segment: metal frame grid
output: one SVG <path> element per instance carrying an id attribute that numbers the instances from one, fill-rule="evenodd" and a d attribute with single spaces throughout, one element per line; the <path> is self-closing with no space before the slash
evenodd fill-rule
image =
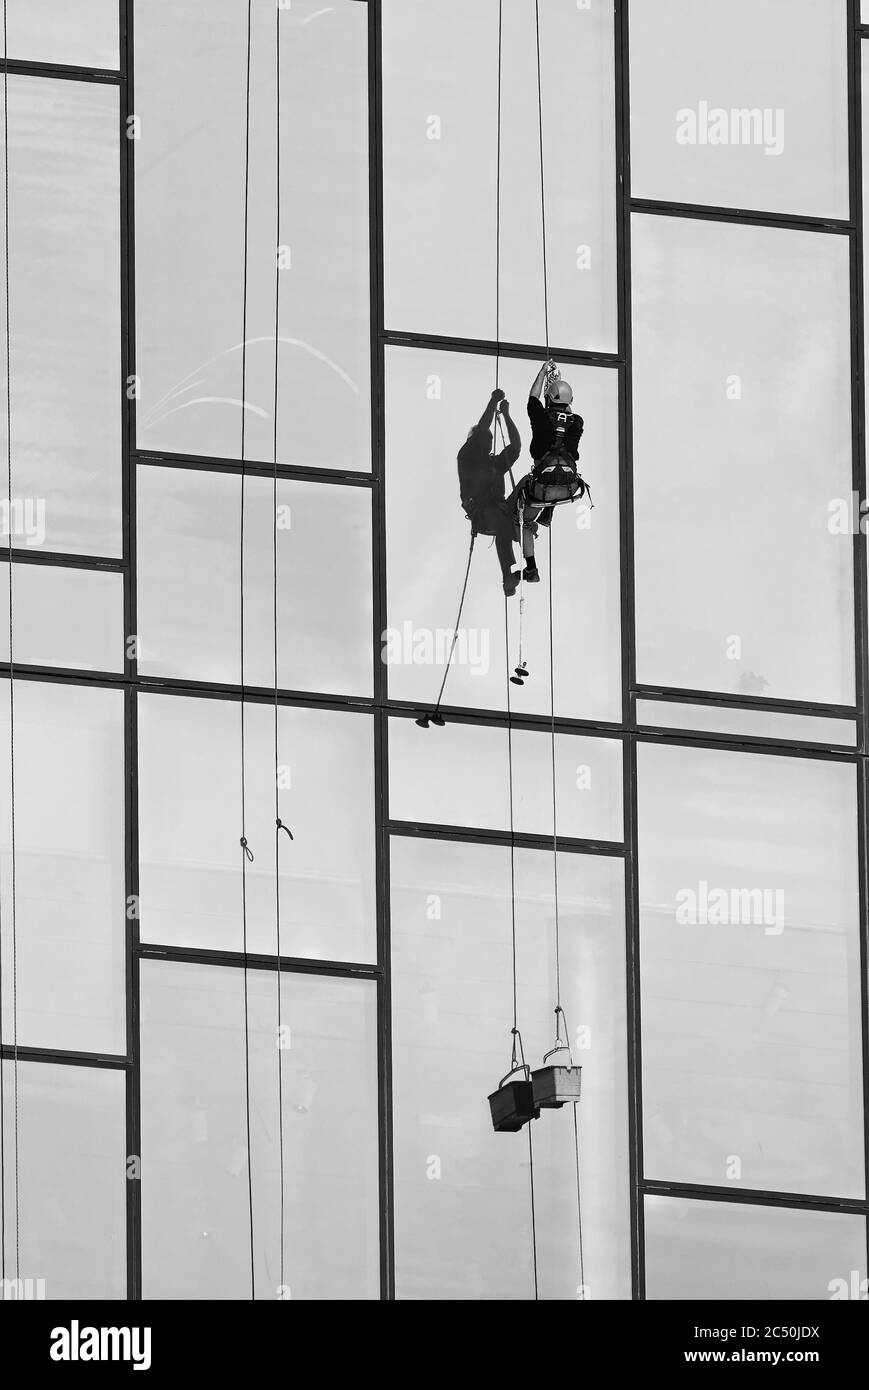
<path id="1" fill-rule="evenodd" d="M 632 470 L 631 221 L 634 213 L 717 220 L 846 236 L 850 242 L 853 489 L 866 496 L 864 369 L 861 47 L 869 28 L 860 24 L 859 0 L 847 0 L 850 217 L 847 221 L 632 198 L 630 184 L 629 0 L 613 0 L 618 338 L 617 353 L 551 350 L 559 359 L 617 370 L 619 383 L 619 451 L 622 713 L 620 722 L 556 718 L 556 729 L 623 742 L 624 842 L 562 839 L 561 850 L 624 858 L 625 893 L 632 1297 L 645 1297 L 643 1198 L 652 1195 L 869 1215 L 869 1201 L 648 1180 L 643 1177 L 637 797 L 637 743 L 750 750 L 852 763 L 857 774 L 862 1030 L 866 1169 L 869 1174 L 869 1014 L 866 809 L 869 786 L 869 659 L 866 550 L 860 535 L 854 537 L 856 704 L 845 706 L 646 686 L 636 681 Z M 376 965 L 270 956 L 247 955 L 247 968 L 369 979 L 377 986 L 381 1298 L 395 1297 L 392 1178 L 392 1068 L 389 873 L 389 842 L 394 835 L 509 846 L 510 833 L 391 820 L 388 803 L 388 719 L 415 717 L 426 706 L 389 699 L 380 636 L 387 626 L 384 355 L 386 345 L 516 357 L 544 357 L 544 346 L 389 331 L 384 323 L 381 0 L 356 0 L 368 4 L 368 30 L 372 465 L 370 473 L 280 466 L 281 476 L 369 488 L 372 506 L 374 688 L 372 698 L 330 696 L 308 691 L 281 690 L 278 700 L 283 705 L 364 711 L 372 714 L 375 776 Z M 118 85 L 120 94 L 121 358 L 123 383 L 135 374 L 135 271 L 134 140 L 127 138 L 126 118 L 134 113 L 134 0 L 119 0 L 119 71 L 8 60 L 8 73 Z M 19 1046 L 18 1060 L 124 1070 L 126 1081 L 126 1150 L 130 1156 L 141 1152 L 139 973 L 141 959 L 156 959 L 238 967 L 246 963 L 242 952 L 196 950 L 142 942 L 137 917 L 126 921 L 126 1050 L 124 1056 Z M 123 674 L 15 664 L 15 679 L 124 689 L 125 706 L 125 877 L 127 898 L 138 894 L 137 701 L 140 692 L 239 700 L 238 685 L 143 677 L 127 652 Z M 136 633 L 136 476 L 138 467 L 156 465 L 221 472 L 241 472 L 241 461 L 136 449 L 136 403 L 124 391 L 122 424 L 123 550 L 121 559 L 2 548 L 0 561 L 111 571 L 123 574 L 125 633 Z M 857 721 L 857 747 L 637 725 L 637 698 L 743 710 L 774 711 Z M 142 1297 L 141 1184 L 133 1179 L 127 1183 L 127 1297 Z M 506 711 L 443 706 L 452 722 L 507 728 Z M 549 732 L 546 716 L 512 715 L 512 727 Z M 551 837 L 515 834 L 515 845 L 552 850 Z M 272 702 L 272 689 L 244 687 L 245 701 Z M 272 476 L 272 464 L 244 461 L 244 472 Z M 9 675 L 9 662 L 0 663 L 0 677 Z M 2 1057 L 14 1056 L 12 1045 L 4 1045 Z"/>

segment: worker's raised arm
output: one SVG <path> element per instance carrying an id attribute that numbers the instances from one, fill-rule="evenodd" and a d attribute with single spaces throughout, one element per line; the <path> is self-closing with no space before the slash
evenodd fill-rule
<path id="1" fill-rule="evenodd" d="M 504 392 L 499 389 L 495 389 L 492 393 L 488 403 L 481 416 L 476 429 L 488 430 L 492 427 L 496 410 L 498 405 L 504 398 Z"/>
<path id="2" fill-rule="evenodd" d="M 504 400 L 501 410 L 501 418 L 506 422 L 508 437 L 508 443 L 499 455 L 499 464 L 505 474 L 517 460 L 521 451 L 521 438 L 517 427 L 510 414 L 508 401 Z"/>
<path id="3" fill-rule="evenodd" d="M 529 392 L 529 398 L 541 399 L 546 378 L 553 365 L 552 360 L 547 360 L 542 366 L 535 378 Z"/>

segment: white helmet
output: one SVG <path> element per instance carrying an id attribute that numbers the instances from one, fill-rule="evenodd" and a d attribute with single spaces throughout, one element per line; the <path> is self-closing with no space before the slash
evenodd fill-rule
<path id="1" fill-rule="evenodd" d="M 568 383 L 560 379 L 556 379 L 549 386 L 547 394 L 550 401 L 554 404 L 558 404 L 567 406 L 571 405 L 573 398 L 573 394 L 572 389 Z"/>

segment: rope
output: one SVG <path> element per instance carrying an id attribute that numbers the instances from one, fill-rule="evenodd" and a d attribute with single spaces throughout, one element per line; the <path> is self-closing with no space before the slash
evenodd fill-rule
<path id="1" fill-rule="evenodd" d="M 542 91 L 539 12 L 539 0 L 535 0 L 535 22 L 537 77 L 540 184 L 542 243 L 544 313 L 546 357 L 549 358 L 549 332 L 547 254 L 545 202 L 544 164 L 542 105 Z"/>
<path id="2" fill-rule="evenodd" d="M 250 150 L 251 61 L 251 14 L 252 0 L 248 0 L 245 110 L 243 281 L 242 347 L 241 370 L 242 375 L 240 523 L 239 536 L 240 554 L 239 571 L 240 593 L 240 683 L 241 803 L 242 895 L 244 1017 L 245 1099 L 249 1226 L 249 1247 L 251 1299 L 255 1299 L 255 1271 L 251 1139 L 251 1111 L 247 907 L 247 864 L 254 859 L 246 838 L 245 721 L 244 619 L 245 615 L 244 584 L 245 445 L 247 325 L 248 249 Z"/>
<path id="3" fill-rule="evenodd" d="M 275 312 L 274 325 L 275 347 L 273 413 L 274 427 L 273 450 L 273 611 L 274 645 L 274 775 L 276 983 L 278 1051 L 279 1180 L 280 1219 L 279 1228 L 280 1269 L 279 1282 L 282 1294 L 285 1283 L 285 1186 L 284 1163 L 282 994 L 281 979 L 280 860 L 280 833 L 283 828 L 292 840 L 292 834 L 283 823 L 280 815 L 279 780 L 279 715 L 278 696 L 279 674 L 278 595 L 277 513 L 278 453 L 280 279 L 281 272 L 278 248 L 281 244 L 281 120 L 280 51 L 281 25 L 281 7 L 276 4 L 275 33 L 276 61 L 276 244 L 275 267 Z"/>
<path id="4" fill-rule="evenodd" d="M 19 1088 L 17 1023 L 18 1019 L 17 985 L 18 981 L 16 879 L 15 762 L 14 733 L 14 609 L 11 517 L 12 513 L 11 378 L 10 256 L 8 98 L 7 2 L 3 0 L 4 88 L 4 184 L 5 332 L 7 363 L 6 384 L 7 462 L 9 546 L 9 592 L 8 603 L 10 730 L 10 826 L 11 848 L 13 1073 L 13 1130 L 15 1229 L 15 1262 L 16 1278 L 20 1278 L 19 1134 Z M 4 1199 L 3 1222 L 3 1273 L 5 1278 L 5 1203 Z M 3 1141 L 0 1137 L 0 1158 L 3 1153 Z M 0 1112 L 3 1108 L 3 1097 L 0 1091 Z"/>
<path id="5" fill-rule="evenodd" d="M 533 1156 L 533 1145 L 531 1127 L 531 1123 L 527 1125 L 529 1156 L 530 1184 L 531 1216 L 532 1244 L 534 1288 L 534 1295 L 535 1301 L 539 1299 L 536 1216 Z"/>
<path id="6" fill-rule="evenodd" d="M 553 855 L 555 930 L 556 999 L 556 1014 L 558 1018 L 561 1014 L 560 935 L 558 878 L 557 799 L 554 698 L 554 650 L 553 593 L 553 547 L 552 532 L 555 527 L 549 526 L 549 657 L 550 679 L 550 728 L 552 796 Z"/>
<path id="7" fill-rule="evenodd" d="M 469 552 L 458 611 L 454 627 L 449 651 L 445 662 L 444 671 L 435 707 L 433 713 L 424 715 L 421 719 L 416 721 L 420 725 L 427 727 L 430 720 L 436 723 L 440 722 L 440 708 L 451 663 L 458 637 L 460 622 L 466 596 L 473 552 L 476 539 L 476 533 L 472 527 Z"/>
<path id="8" fill-rule="evenodd" d="M 585 1284 L 583 1243 L 581 1186 L 579 1144 L 577 1113 L 577 1102 L 572 1105 L 573 1113 L 573 1121 L 575 1156 L 578 1228 L 579 1259 L 580 1269 L 580 1282 L 584 1289 Z"/>
<path id="9" fill-rule="evenodd" d="M 516 1065 L 516 1036 L 518 1031 L 517 984 L 517 951 L 516 928 L 514 812 L 512 728 L 509 665 L 509 602 L 505 594 L 505 644 L 507 653 L 506 664 L 507 675 L 506 690 L 508 749 L 509 824 L 510 832 L 511 934 L 512 950 L 512 1015 L 513 1043 L 512 1064 Z"/>

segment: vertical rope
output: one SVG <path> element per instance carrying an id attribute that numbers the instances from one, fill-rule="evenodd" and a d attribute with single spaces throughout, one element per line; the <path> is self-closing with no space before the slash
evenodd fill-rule
<path id="1" fill-rule="evenodd" d="M 535 1301 L 539 1299 L 538 1268 L 535 1195 L 533 1156 L 533 1145 L 531 1123 L 527 1125 L 529 1156 L 531 1211 L 532 1245 L 534 1292 Z"/>
<path id="2" fill-rule="evenodd" d="M 240 622 L 239 627 L 240 664 L 241 812 L 243 961 L 245 1089 L 246 1136 L 250 1246 L 250 1298 L 255 1299 L 255 1272 L 251 1140 L 251 1119 L 247 898 L 247 862 L 253 859 L 246 836 L 245 701 L 245 610 L 244 579 L 246 399 L 248 250 L 249 218 L 251 67 L 251 17 L 252 0 L 248 0 L 245 107 L 243 275 L 242 344 L 241 371 L 242 375 L 240 516 L 239 539 Z"/>
<path id="3" fill-rule="evenodd" d="M 275 349 L 273 409 L 273 593 L 274 665 L 274 803 L 275 825 L 275 903 L 278 1060 L 279 1179 L 280 1211 L 279 1235 L 280 1245 L 280 1285 L 282 1291 L 285 1283 L 285 1215 L 282 1012 L 280 886 L 280 832 L 283 826 L 280 814 L 279 781 L 279 712 L 278 697 L 279 673 L 277 519 L 280 316 L 281 177 L 281 97 L 280 74 L 281 7 L 276 4 L 275 37 L 276 61 L 276 167 L 275 172 L 276 200 L 275 303 L 274 327 Z"/>
<path id="4" fill-rule="evenodd" d="M 584 1266 L 581 1184 L 579 1144 L 577 1110 L 577 1106 L 575 1102 L 572 1107 L 573 1111 L 573 1119 L 575 1159 L 578 1231 L 579 1263 L 580 1267 L 580 1282 L 584 1289 L 585 1281 Z"/>
<path id="5" fill-rule="evenodd" d="M 9 580 L 8 603 L 10 732 L 10 819 L 11 865 L 12 973 L 14 1200 L 15 1204 L 15 1276 L 20 1279 L 19 1140 L 19 1110 L 17 956 L 16 859 L 14 712 L 14 612 L 12 546 L 12 524 L 11 373 L 10 260 L 8 93 L 7 2 L 3 0 L 4 98 L 4 227 L 5 295 L 4 313 L 7 362 L 6 385 L 7 463 L 7 490 L 9 541 Z M 3 1206 L 3 1273 L 5 1278 L 5 1196 Z M 0 1114 L 3 1109 L 3 1098 L 0 1092 Z M 0 1157 L 4 1152 L 2 1139 L 0 1139 Z M 5 1188 L 5 1170 L 1 1186 Z"/>
<path id="6" fill-rule="evenodd" d="M 546 355 L 548 359 L 550 342 L 549 333 L 547 254 L 546 219 L 545 210 L 544 157 L 542 107 L 542 84 L 540 38 L 539 0 L 535 0 L 535 22 L 537 77 L 540 186 L 543 276 L 544 320 Z"/>
<path id="7" fill-rule="evenodd" d="M 549 664 L 550 686 L 550 733 L 551 755 L 552 805 L 553 879 L 554 883 L 555 941 L 556 999 L 557 1024 L 560 1024 L 561 1010 L 560 935 L 558 873 L 557 800 L 556 759 L 556 740 L 554 706 L 554 632 L 553 609 L 553 541 L 552 534 L 554 527 L 549 527 L 549 573 L 548 577 L 549 591 Z"/>

